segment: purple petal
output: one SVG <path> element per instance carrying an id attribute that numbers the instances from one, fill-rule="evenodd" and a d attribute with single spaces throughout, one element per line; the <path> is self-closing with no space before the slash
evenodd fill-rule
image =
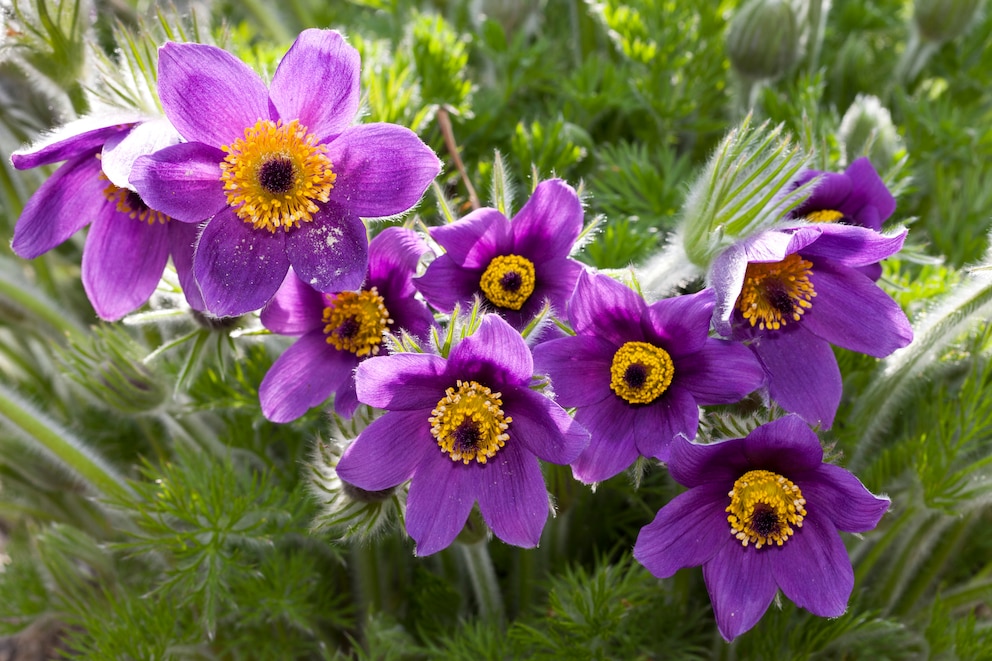
<path id="1" fill-rule="evenodd" d="M 763 335 L 752 347 L 762 364 L 768 376 L 768 386 L 771 397 L 786 410 L 800 415 L 807 423 L 829 429 L 838 408 L 842 392 L 842 382 L 836 359 L 828 342 L 808 331 L 801 324 L 794 328 Z"/>
<path id="2" fill-rule="evenodd" d="M 182 136 L 190 142 L 200 142 L 216 148 L 233 144 L 238 138 L 243 138 L 245 129 L 254 126 L 258 120 L 270 120 L 268 90 L 258 75 L 244 63 L 229 53 L 217 47 L 199 44 L 170 42 L 159 48 L 158 91 L 165 113 Z"/>
<path id="3" fill-rule="evenodd" d="M 326 306 L 323 296 L 311 287 L 302 282 L 291 268 L 282 284 L 272 299 L 262 310 L 260 316 L 261 323 L 272 332 L 284 335 L 300 335 L 323 326 L 323 311 Z"/>
<path id="4" fill-rule="evenodd" d="M 540 310 L 546 300 L 550 301 L 554 313 L 561 316 L 565 315 L 568 303 L 573 293 L 579 276 L 587 268 L 581 263 L 568 257 L 558 259 L 551 259 L 541 263 L 535 263 L 535 273 L 536 285 L 533 293 L 521 310 L 528 323 Z"/>
<path id="5" fill-rule="evenodd" d="M 345 419 L 350 419 L 354 414 L 360 403 L 357 397 L 356 387 L 353 379 L 349 379 L 343 386 L 336 391 L 334 399 L 334 410 L 337 415 Z"/>
<path id="6" fill-rule="evenodd" d="M 699 409 L 694 398 L 688 391 L 673 384 L 659 399 L 638 409 L 637 425 L 632 435 L 639 454 L 668 462 L 671 444 L 676 437 L 695 438 L 698 429 Z"/>
<path id="7" fill-rule="evenodd" d="M 519 442 L 527 451 L 548 462 L 565 465 L 573 461 L 587 445 L 589 441 L 589 433 L 562 408 L 543 395 L 526 388 L 518 388 L 514 393 L 504 393 L 505 411 L 513 417 L 508 432 L 510 436 L 510 443 Z"/>
<path id="8" fill-rule="evenodd" d="M 853 183 L 852 194 L 840 210 L 874 230 L 879 230 L 881 226 L 894 212 L 896 208 L 896 201 L 873 166 L 869 158 L 863 157 L 857 159 L 846 169 L 845 174 Z M 870 212 L 873 219 L 878 216 L 870 225 L 866 219 L 866 212 Z"/>
<path id="9" fill-rule="evenodd" d="M 194 258 L 194 273 L 209 312 L 218 316 L 236 316 L 261 308 L 273 297 L 284 279 L 289 267 L 282 232 L 271 233 L 263 229 L 257 230 L 237 217 L 233 210 L 227 208 L 205 224 L 196 247 Z"/>
<path id="10" fill-rule="evenodd" d="M 816 261 L 828 260 L 832 263 L 853 267 L 858 267 L 872 264 L 892 255 L 901 249 L 907 234 L 906 229 L 890 234 L 882 234 L 863 227 L 833 223 L 819 224 L 816 229 L 821 233 L 818 239 L 802 249 L 802 256 L 808 258 L 820 258 Z"/>
<path id="11" fill-rule="evenodd" d="M 100 318 L 113 322 L 144 304 L 154 291 L 161 278 L 169 256 L 168 224 L 156 222 L 150 225 L 146 222 L 116 211 L 113 205 L 108 203 L 103 212 L 94 219 L 87 237 L 82 257 L 82 282 L 88 297 Z"/>
<path id="12" fill-rule="evenodd" d="M 131 112 L 115 112 L 90 115 L 67 123 L 51 132 L 44 135 L 30 146 L 14 151 L 11 156 L 11 161 L 16 169 L 23 170 L 66 160 L 86 154 L 97 152 L 110 137 L 127 132 L 134 125 L 147 117 Z"/>
<path id="13" fill-rule="evenodd" d="M 220 163 L 225 155 L 220 150 L 197 143 L 184 143 L 162 149 L 153 154 L 139 157 L 135 160 L 130 173 L 130 181 L 142 199 L 148 206 L 182 222 L 202 222 L 227 207 L 227 199 L 221 179 Z"/>
<path id="14" fill-rule="evenodd" d="M 430 354 L 399 353 L 386 356 L 377 356 L 361 362 L 356 373 L 356 384 L 359 401 L 374 407 L 389 410 L 418 410 L 425 420 L 430 417 L 429 413 L 445 395 L 446 388 L 455 386 L 455 378 L 449 380 L 445 375 L 446 361 L 439 356 Z"/>
<path id="15" fill-rule="evenodd" d="M 677 361 L 676 374 L 675 378 L 680 387 L 687 389 L 694 397 L 698 405 L 733 404 L 763 385 L 765 377 L 764 371 L 751 350 L 741 344 L 715 339 L 708 339 L 698 351 Z"/>
<path id="16" fill-rule="evenodd" d="M 369 277 L 367 287 L 376 287 L 379 294 L 383 299 L 390 316 L 394 321 L 391 331 L 403 329 L 417 337 L 425 337 L 434 320 L 433 315 L 421 299 L 417 298 L 413 280 L 420 258 L 428 249 L 425 243 L 415 231 L 399 227 L 389 227 L 378 234 L 369 244 Z"/>
<path id="17" fill-rule="evenodd" d="M 738 544 L 724 544 L 712 559 L 703 566 L 703 575 L 711 600 L 719 631 L 725 640 L 729 641 L 752 628 L 761 618 L 774 598 L 776 591 L 776 584 L 772 574 L 772 558 L 767 549 L 745 548 Z"/>
<path id="18" fill-rule="evenodd" d="M 326 203 L 311 221 L 287 232 L 285 247 L 289 261 L 300 279 L 318 291 L 329 293 L 359 289 L 366 277 L 368 262 L 368 240 L 365 225 L 350 211 L 332 203 Z"/>
<path id="19" fill-rule="evenodd" d="M 484 270 L 495 256 L 512 253 L 513 243 L 511 225 L 504 215 L 495 209 L 489 208 L 479 208 L 454 223 L 430 228 L 430 236 L 444 248 L 448 257 L 457 265 L 469 269 Z"/>
<path id="20" fill-rule="evenodd" d="M 642 298 L 629 288 L 607 276 L 598 274 L 592 275 L 584 271 L 579 276 L 574 293 L 568 307 L 568 317 L 575 332 L 580 335 L 595 335 L 618 347 L 628 341 L 642 341 L 641 321 L 646 311 L 646 305 Z"/>
<path id="21" fill-rule="evenodd" d="M 580 408 L 575 412 L 575 420 L 588 430 L 591 436 L 588 447 L 572 463 L 573 474 L 576 479 L 587 484 L 603 481 L 620 473 L 630 466 L 639 455 L 635 439 L 635 428 L 638 423 L 639 413 L 614 396 L 596 404 Z"/>
<path id="22" fill-rule="evenodd" d="M 282 353 L 266 374 L 259 388 L 259 397 L 263 414 L 272 422 L 281 423 L 290 422 L 302 416 L 312 407 L 320 405 L 334 392 L 349 382 L 358 360 L 352 353 L 338 350 L 328 344 L 322 330 L 314 330 L 302 336 Z"/>
<path id="23" fill-rule="evenodd" d="M 120 188 L 131 188 L 130 175 L 134 162 L 138 157 L 151 154 L 163 148 L 177 144 L 181 141 L 181 137 L 164 117 L 144 122 L 136 126 L 128 133 L 120 133 L 110 137 L 104 145 L 101 156 L 102 171 L 112 183 Z"/>
<path id="24" fill-rule="evenodd" d="M 409 534 L 416 542 L 416 556 L 430 555 L 449 546 L 462 529 L 475 502 L 475 488 L 488 479 L 487 466 L 473 462 L 467 465 L 453 461 L 434 444 L 434 448 L 424 453 L 411 482 L 407 500 L 406 527 Z"/>
<path id="25" fill-rule="evenodd" d="M 812 307 L 804 316 L 801 323 L 810 332 L 833 344 L 858 352 L 878 357 L 885 357 L 897 349 L 907 346 L 912 341 L 913 333 L 909 320 L 898 304 L 869 278 L 856 270 L 817 262 L 810 277 L 816 295 Z"/>
<path id="26" fill-rule="evenodd" d="M 582 205 L 575 190 L 561 179 L 549 179 L 538 184 L 530 198 L 514 217 L 511 224 L 514 237 L 514 253 L 526 256 L 536 263 L 568 256 L 583 227 L 583 212 Z"/>
<path id="27" fill-rule="evenodd" d="M 327 145 L 327 153 L 338 176 L 329 198 L 357 216 L 377 218 L 396 215 L 405 212 L 417 204 L 430 184 L 441 170 L 441 164 L 434 152 L 414 133 L 405 127 L 383 123 L 373 123 L 350 127 Z"/>
<path id="28" fill-rule="evenodd" d="M 429 265 L 423 275 L 414 279 L 414 284 L 428 302 L 439 311 L 446 313 L 451 313 L 456 305 L 470 302 L 478 292 L 481 276 L 480 272 L 466 269 L 456 264 L 450 256 L 446 254 L 438 257 Z"/>
<path id="29" fill-rule="evenodd" d="M 617 347 L 598 337 L 590 335 L 582 335 L 562 338 L 541 343 L 533 349 L 536 373 L 550 375 L 557 402 L 566 407 L 580 407 L 597 403 L 614 394 L 610 387 L 612 359 Z"/>
<path id="30" fill-rule="evenodd" d="M 668 578 L 675 574 L 679 569 L 703 565 L 712 559 L 722 546 L 736 544 L 727 521 L 725 509 L 729 502 L 726 490 L 717 486 L 708 485 L 682 493 L 666 504 L 657 514 L 653 521 L 640 530 L 633 552 L 634 557 L 657 578 Z"/>
<path id="31" fill-rule="evenodd" d="M 272 79 L 270 90 L 271 99 L 281 118 L 287 121 L 296 119 L 322 143 L 341 133 L 355 118 L 359 105 L 359 81 L 361 69 L 360 57 L 357 51 L 345 41 L 339 32 L 328 30 L 309 29 L 302 31 L 281 61 Z"/>
<path id="32" fill-rule="evenodd" d="M 520 334 L 498 315 L 488 314 L 483 317 L 477 330 L 454 347 L 449 356 L 448 373 L 463 379 L 470 379 L 477 375 L 484 380 L 493 382 L 484 384 L 496 390 L 504 385 L 526 385 L 533 375 L 533 363 L 532 354 Z"/>
<path id="33" fill-rule="evenodd" d="M 484 519 L 497 537 L 506 543 L 525 548 L 533 548 L 539 543 L 542 531 L 550 511 L 548 496 L 540 466 L 535 457 L 521 447 L 512 445 L 512 439 L 485 466 L 484 480 L 480 480 L 477 489 L 480 511 Z"/>
<path id="34" fill-rule="evenodd" d="M 787 476 L 794 475 L 819 468 L 822 464 L 823 452 L 817 435 L 797 415 L 788 415 L 755 428 L 742 442 L 743 450 L 751 467 L 768 469 Z"/>
<path id="35" fill-rule="evenodd" d="M 440 450 L 429 433 L 430 427 L 423 416 L 423 412 L 390 412 L 374 420 L 345 451 L 336 468 L 338 475 L 347 482 L 365 490 L 377 491 L 397 486 L 411 478 L 424 457 L 436 460 Z"/>
<path id="36" fill-rule="evenodd" d="M 109 203 L 103 192 L 108 183 L 100 179 L 100 164 L 94 154 L 87 154 L 68 161 L 56 170 L 29 199 L 16 224 L 11 248 L 19 256 L 26 259 L 33 259 L 60 244 L 103 213 Z"/>
<path id="37" fill-rule="evenodd" d="M 766 549 L 773 554 L 771 568 L 775 581 L 786 596 L 798 606 L 820 617 L 838 617 L 844 613 L 853 588 L 854 574 L 847 552 L 838 534 L 825 515 L 819 515 L 812 511 L 805 518 L 801 528 L 795 528 L 795 534 L 780 547 Z"/>
<path id="38" fill-rule="evenodd" d="M 709 444 L 697 444 L 684 437 L 676 437 L 672 442 L 669 449 L 668 469 L 673 479 L 681 485 L 693 488 L 708 484 L 714 484 L 725 493 L 731 489 L 736 479 L 752 468 L 745 451 L 744 439 L 732 439 Z"/>
<path id="39" fill-rule="evenodd" d="M 705 289 L 695 294 L 678 296 L 658 301 L 648 306 L 642 327 L 649 342 L 664 347 L 673 358 L 698 351 L 702 348 L 709 335 L 710 322 L 714 306 L 714 297 L 712 289 Z"/>
<path id="40" fill-rule="evenodd" d="M 193 274 L 193 263 L 194 247 L 200 231 L 200 225 L 180 222 L 168 222 L 169 231 L 170 251 L 180 284 L 187 301 L 191 308 L 204 313 L 206 308 L 198 285 Z"/>
<path id="41" fill-rule="evenodd" d="M 807 508 L 814 508 L 833 523 L 836 528 L 848 532 L 864 532 L 874 529 L 891 504 L 889 498 L 876 496 L 869 492 L 856 476 L 841 467 L 830 464 L 822 464 L 815 472 L 796 481 L 808 503 Z"/>
<path id="42" fill-rule="evenodd" d="M 707 279 L 709 286 L 714 290 L 715 306 L 713 316 L 713 323 L 717 332 L 724 336 L 730 336 L 732 331 L 730 321 L 742 290 L 745 279 L 748 262 L 743 245 L 739 243 L 730 246 L 716 257 L 711 266 Z"/>
<path id="43" fill-rule="evenodd" d="M 838 211 L 850 194 L 852 187 L 852 181 L 846 174 L 825 172 L 814 170 L 808 170 L 796 180 L 796 184 L 800 185 L 815 178 L 819 178 L 809 198 L 793 211 L 790 215 L 794 218 L 802 218 L 815 211 L 833 210 Z"/>

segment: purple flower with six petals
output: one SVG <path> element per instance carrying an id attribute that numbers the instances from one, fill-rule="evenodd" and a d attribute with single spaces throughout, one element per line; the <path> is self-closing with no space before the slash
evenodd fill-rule
<path id="1" fill-rule="evenodd" d="M 524 329 L 548 300 L 557 311 L 563 311 L 583 265 L 568 257 L 583 227 L 582 204 L 573 188 L 559 178 L 540 182 L 529 200 L 511 220 L 494 208 L 477 209 L 455 223 L 430 228 L 430 235 L 447 251 L 431 263 L 415 284 L 430 304 L 442 312 L 450 312 L 458 305 L 469 306 L 477 295 L 519 331 Z"/>
<path id="2" fill-rule="evenodd" d="M 385 229 L 370 242 L 368 275 L 362 290 L 323 295 L 304 283 L 291 271 L 274 297 L 261 312 L 261 321 L 265 327 L 281 335 L 303 335 L 275 361 L 260 384 L 259 395 L 263 414 L 271 421 L 282 423 L 297 419 L 309 409 L 322 403 L 334 392 L 336 413 L 349 418 L 358 405 L 353 372 L 361 360 L 379 353 L 385 332 L 396 332 L 402 329 L 417 337 L 424 338 L 433 322 L 433 316 L 424 303 L 416 298 L 412 280 L 420 257 L 428 248 L 413 230 L 391 227 Z"/>
<path id="3" fill-rule="evenodd" d="M 454 345 L 447 359 L 433 354 L 399 353 L 363 361 L 356 372 L 358 399 L 387 413 L 370 424 L 347 449 L 336 469 L 344 481 L 371 492 L 387 489 L 411 480 L 406 509 L 406 530 L 415 541 L 417 555 L 425 556 L 446 548 L 461 531 L 476 501 L 482 516 L 497 537 L 510 544 L 528 548 L 536 546 L 551 508 L 538 459 L 565 465 L 575 459 L 588 442 L 588 433 L 552 400 L 529 388 L 533 375 L 532 356 L 522 337 L 496 314 L 485 315 L 475 333 Z"/>
<path id="4" fill-rule="evenodd" d="M 257 73 L 225 50 L 203 44 L 169 43 L 160 48 L 158 85 L 164 111 L 186 142 L 137 160 L 131 179 L 147 203 L 183 222 L 198 222 L 209 217 L 196 245 L 193 269 L 208 310 L 219 316 L 233 316 L 263 307 L 280 286 L 291 264 L 299 277 L 319 291 L 330 292 L 359 288 L 366 273 L 368 240 L 362 218 L 399 215 L 416 204 L 441 167 L 437 157 L 412 131 L 400 126 L 378 123 L 351 126 L 359 106 L 360 55 L 336 31 L 309 29 L 301 33 L 281 61 L 268 88 Z"/>
<path id="5" fill-rule="evenodd" d="M 841 375 L 830 344 L 881 358 L 912 341 L 912 328 L 902 309 L 860 269 L 893 254 L 901 248 L 906 231 L 887 236 L 860 226 L 830 223 L 766 231 L 739 241 L 717 257 L 708 276 L 716 294 L 715 327 L 721 334 L 746 343 L 755 351 L 767 374 L 769 395 L 785 409 L 799 414 L 807 423 L 831 427 L 842 393 Z"/>
<path id="6" fill-rule="evenodd" d="M 634 557 L 658 578 L 668 578 L 683 568 L 701 565 L 720 633 L 729 641 L 753 627 L 768 608 L 778 588 L 797 605 L 818 616 L 837 617 L 844 613 L 855 581 L 852 566 L 838 531 L 863 532 L 874 529 L 891 501 L 871 494 L 851 472 L 825 462 L 818 438 L 797 416 L 791 415 L 756 428 L 748 436 L 707 445 L 694 444 L 682 438 L 674 442 L 668 467 L 672 478 L 689 489 L 664 506 L 653 521 L 641 530 L 634 548 Z"/>
<path id="7" fill-rule="evenodd" d="M 559 405 L 576 408 L 575 419 L 591 432 L 591 444 L 572 464 L 574 476 L 585 483 L 599 482 L 620 473 L 640 455 L 667 461 L 671 440 L 680 434 L 693 439 L 698 429 L 699 405 L 734 403 L 762 385 L 764 374 L 753 354 L 742 345 L 708 337 L 714 301 L 712 290 L 666 299 L 649 305 L 631 289 L 605 275 L 581 274 L 568 307 L 568 319 L 576 335 L 544 342 L 533 348 L 537 372 L 549 374 Z"/>

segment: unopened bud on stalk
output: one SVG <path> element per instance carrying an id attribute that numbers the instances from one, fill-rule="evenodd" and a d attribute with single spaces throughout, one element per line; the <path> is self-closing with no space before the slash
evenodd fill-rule
<path id="1" fill-rule="evenodd" d="M 752 0 L 741 7 L 732 17 L 726 38 L 727 52 L 731 63 L 737 73 L 747 80 L 774 80 L 787 73 L 798 60 L 799 54 L 800 31 L 794 9 L 788 0 Z"/>
<path id="2" fill-rule="evenodd" d="M 883 171 L 892 165 L 895 155 L 902 147 L 901 140 L 893 123 L 890 113 L 881 103 L 877 97 L 870 95 L 858 95 L 843 117 L 839 129 L 838 134 L 849 163 L 861 156 L 868 156 L 876 170 Z"/>
<path id="3" fill-rule="evenodd" d="M 983 0 L 914 0 L 914 21 L 922 39 L 936 43 L 941 43 L 952 40 L 966 33 L 974 23 Z"/>

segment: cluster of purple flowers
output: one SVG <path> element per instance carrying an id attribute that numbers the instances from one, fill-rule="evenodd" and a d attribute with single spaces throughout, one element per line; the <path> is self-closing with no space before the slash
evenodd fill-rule
<path id="1" fill-rule="evenodd" d="M 158 91 L 166 118 L 121 115 L 82 120 L 12 157 L 18 169 L 65 162 L 29 201 L 14 231 L 13 250 L 25 258 L 37 257 L 91 223 L 83 256 L 83 284 L 100 318 L 116 320 L 147 302 L 170 257 L 191 307 L 220 317 L 260 311 L 261 322 L 270 332 L 299 338 L 276 360 L 258 388 L 262 413 L 272 422 L 291 422 L 331 398 L 337 415 L 350 417 L 361 403 L 382 412 L 349 446 L 336 468 L 343 481 L 369 492 L 409 485 L 404 522 L 420 556 L 435 553 L 453 543 L 475 506 L 495 536 L 512 545 L 535 547 L 552 508 L 538 460 L 570 466 L 576 479 L 592 484 L 622 473 L 641 457 L 660 460 L 687 491 L 665 505 L 638 538 L 633 555 L 659 578 L 701 564 L 721 632 L 728 640 L 754 626 L 779 588 L 798 605 L 824 617 L 843 614 L 854 582 L 851 565 L 837 531 L 870 531 L 889 506 L 844 469 L 825 462 L 818 437 L 807 425 L 831 427 L 843 391 L 833 346 L 882 357 L 909 343 L 913 334 L 904 313 L 878 285 L 879 261 L 900 250 L 906 233 L 880 233 L 896 202 L 865 158 L 841 174 L 805 171 L 795 185 L 817 177 L 819 184 L 803 205 L 771 229 L 744 238 L 715 258 L 704 290 L 652 302 L 611 276 L 595 273 L 571 257 L 584 224 L 582 203 L 573 188 L 560 179 L 543 180 L 512 220 L 494 208 L 478 208 L 458 221 L 428 230 L 438 253 L 414 230 L 389 226 L 369 241 L 364 218 L 395 216 L 415 206 L 441 169 L 434 152 L 408 129 L 388 124 L 354 124 L 359 104 L 360 57 L 336 31 L 306 30 L 285 54 L 269 85 L 243 63 L 218 47 L 168 43 L 159 52 Z M 705 445 L 695 442 L 702 406 L 733 405 L 755 391 L 791 413 L 740 438 Z"/>

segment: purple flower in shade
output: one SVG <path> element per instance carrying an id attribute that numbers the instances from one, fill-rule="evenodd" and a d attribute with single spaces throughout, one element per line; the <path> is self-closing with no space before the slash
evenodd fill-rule
<path id="1" fill-rule="evenodd" d="M 415 284 L 431 305 L 444 312 L 451 312 L 458 304 L 469 305 L 477 295 L 517 330 L 523 330 L 548 301 L 559 312 L 563 310 L 583 266 L 568 256 L 583 227 L 582 205 L 574 189 L 559 178 L 539 183 L 532 196 L 511 221 L 496 209 L 488 208 L 477 209 L 458 221 L 430 229 L 431 237 L 447 251 L 433 261 Z"/>
<path id="2" fill-rule="evenodd" d="M 379 491 L 410 480 L 405 527 L 416 543 L 417 555 L 428 555 L 447 547 L 462 529 L 475 502 L 494 535 L 507 543 L 527 548 L 536 546 L 550 510 L 548 496 L 538 459 L 560 464 L 571 463 L 587 444 L 589 434 L 553 401 L 530 388 L 533 374 L 532 356 L 521 335 L 495 314 L 484 315 L 476 332 L 455 345 L 447 359 L 433 354 L 398 353 L 361 362 L 356 373 L 358 400 L 387 411 L 358 436 L 336 466 L 341 479 L 367 491 Z"/>
<path id="3" fill-rule="evenodd" d="M 801 185 L 815 178 L 820 178 L 809 198 L 791 212 L 790 217 L 815 223 L 824 222 L 839 222 L 880 231 L 883 224 L 895 211 L 896 201 L 867 157 L 856 159 L 843 173 L 833 173 L 807 169 L 797 180 L 796 185 Z M 882 271 L 880 264 L 876 263 L 861 268 L 862 272 L 877 281 Z"/>
<path id="4" fill-rule="evenodd" d="M 275 294 L 291 265 L 298 276 L 322 293 L 360 288 L 367 269 L 367 233 L 361 218 L 391 216 L 411 209 L 440 170 L 438 158 L 412 131 L 400 126 L 378 123 L 351 126 L 359 107 L 360 56 L 336 31 L 309 29 L 302 32 L 277 67 L 270 86 L 245 64 L 220 48 L 201 44 L 167 43 L 159 51 L 159 93 L 165 113 L 186 141 L 137 160 L 131 179 L 143 197 L 153 206 L 186 223 L 208 218 L 196 246 L 193 269 L 208 310 L 219 316 L 232 316 L 260 308 Z"/>
<path id="5" fill-rule="evenodd" d="M 851 472 L 825 462 L 818 438 L 797 416 L 790 415 L 754 429 L 748 436 L 703 446 L 680 438 L 674 442 L 668 467 L 672 478 L 689 489 L 664 506 L 653 521 L 641 530 L 634 548 L 634 557 L 658 578 L 668 578 L 682 568 L 701 565 L 720 633 L 729 641 L 753 627 L 768 608 L 778 588 L 797 605 L 818 616 L 837 617 L 844 613 L 855 581 L 851 563 L 837 531 L 864 532 L 873 529 L 888 508 L 890 500 L 872 495 Z"/>
<path id="6" fill-rule="evenodd" d="M 762 232 L 733 245 L 715 259 L 708 278 L 716 293 L 715 326 L 719 333 L 750 345 L 766 370 L 769 395 L 785 409 L 799 414 L 807 423 L 831 427 L 842 393 L 841 375 L 830 344 L 881 358 L 910 343 L 913 334 L 909 322 L 897 303 L 859 269 L 898 252 L 905 238 L 905 230 L 888 236 L 860 226 L 831 223 Z"/>
<path id="7" fill-rule="evenodd" d="M 340 416 L 351 417 L 358 404 L 353 373 L 359 362 L 384 350 L 384 333 L 405 330 L 415 337 L 425 338 L 434 318 L 424 303 L 416 298 L 412 280 L 419 258 L 427 249 L 426 243 L 411 230 L 392 226 L 384 230 L 370 242 L 368 275 L 361 290 L 323 294 L 304 283 L 291 271 L 274 297 L 260 313 L 263 326 L 281 335 L 303 335 L 275 361 L 260 385 L 259 394 L 263 414 L 271 421 L 282 423 L 294 420 L 335 393 L 335 410 Z"/>
<path id="8" fill-rule="evenodd" d="M 127 182 L 131 164 L 140 155 L 179 141 L 179 137 L 165 119 L 120 114 L 91 116 L 69 123 L 31 147 L 14 152 L 10 160 L 17 169 L 27 169 L 64 161 L 27 202 L 15 227 L 11 249 L 22 258 L 32 259 L 63 243 L 83 227 L 90 225 L 82 255 L 82 283 L 93 308 L 103 320 L 116 320 L 144 304 L 155 290 L 171 254 L 190 306 L 202 310 L 202 301 L 191 274 L 192 246 L 196 236 L 196 226 L 173 222 L 168 216 L 149 207 Z"/>
<path id="9" fill-rule="evenodd" d="M 536 371 L 550 375 L 558 404 L 576 409 L 574 418 L 591 432 L 590 446 L 571 464 L 575 478 L 587 483 L 602 481 L 621 472 L 640 455 L 667 461 L 672 438 L 681 434 L 693 439 L 698 429 L 699 405 L 734 403 L 763 384 L 763 371 L 752 353 L 743 345 L 708 337 L 714 303 L 711 291 L 665 299 L 649 305 L 631 289 L 606 276 L 582 272 L 568 306 L 568 319 L 576 335 L 547 341 L 533 348 Z"/>

